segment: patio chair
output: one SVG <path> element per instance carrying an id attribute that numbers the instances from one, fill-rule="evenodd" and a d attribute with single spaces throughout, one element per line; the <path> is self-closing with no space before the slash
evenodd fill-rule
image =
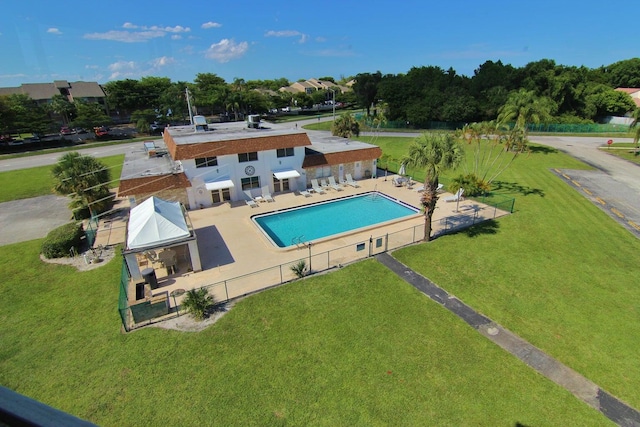
<path id="1" fill-rule="evenodd" d="M 352 177 L 350 173 L 346 174 L 346 183 L 351 186 L 358 189 L 359 185 Z"/>
<path id="2" fill-rule="evenodd" d="M 244 191 L 245 195 L 249 198 L 245 200 L 245 203 L 252 208 L 260 206 L 258 204 L 252 196 L 250 192 L 248 191 Z"/>
<path id="3" fill-rule="evenodd" d="M 342 186 L 338 184 L 335 180 L 333 176 L 330 176 L 328 179 L 330 187 L 337 191 L 341 191 L 343 190 Z"/>
<path id="4" fill-rule="evenodd" d="M 329 189 L 329 185 L 325 179 L 324 178 L 320 180 L 320 184 L 323 189 Z"/>
<path id="5" fill-rule="evenodd" d="M 311 183 L 313 191 L 319 194 L 324 194 L 324 191 L 318 183 L 318 180 L 316 179 L 311 179 Z"/>
<path id="6" fill-rule="evenodd" d="M 446 202 L 455 202 L 463 199 L 464 188 L 460 188 L 453 196 L 445 197 L 443 200 Z"/>
<path id="7" fill-rule="evenodd" d="M 406 180 L 404 177 L 399 176 L 395 176 L 392 180 L 394 186 L 397 187 L 401 187 L 405 184 Z"/>
<path id="8" fill-rule="evenodd" d="M 262 188 L 262 199 L 268 202 L 273 202 L 275 201 L 272 196 L 268 189 L 268 187 L 263 187 L 265 188 Z"/>
<path id="9" fill-rule="evenodd" d="M 310 197 L 311 195 L 311 193 L 309 191 L 305 190 L 300 190 L 299 193 L 305 197 Z"/>

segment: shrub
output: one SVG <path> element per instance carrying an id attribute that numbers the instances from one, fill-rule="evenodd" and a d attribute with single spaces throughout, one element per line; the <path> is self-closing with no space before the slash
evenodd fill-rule
<path id="1" fill-rule="evenodd" d="M 41 248 L 42 254 L 47 258 L 55 258 L 68 257 L 70 253 L 71 248 L 75 248 L 76 252 L 80 248 L 84 234 L 82 223 L 78 223 L 72 222 L 59 227 L 49 232 L 44 241 Z"/>
<path id="2" fill-rule="evenodd" d="M 197 320 L 204 320 L 208 314 L 210 309 L 215 303 L 214 299 L 208 292 L 207 288 L 201 288 L 197 289 L 192 289 L 187 292 L 181 306 Z"/>
<path id="3" fill-rule="evenodd" d="M 464 188 L 464 196 L 476 196 L 490 190 L 490 185 L 476 175 L 472 173 L 465 175 L 460 175 L 452 180 L 448 187 L 448 190 L 453 193 L 457 192 L 459 188 Z"/>
<path id="4" fill-rule="evenodd" d="M 291 266 L 290 267 L 291 271 L 299 278 L 301 278 L 305 276 L 306 270 L 306 261 L 304 260 L 300 260 L 295 264 Z"/>

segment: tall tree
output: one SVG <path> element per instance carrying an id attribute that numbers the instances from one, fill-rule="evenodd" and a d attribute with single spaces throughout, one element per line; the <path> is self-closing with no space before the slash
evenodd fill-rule
<path id="1" fill-rule="evenodd" d="M 424 210 L 425 221 L 424 240 L 427 241 L 431 239 L 432 223 L 432 218 L 438 198 L 437 190 L 439 182 L 439 177 L 442 172 L 456 167 L 462 162 L 464 153 L 462 147 L 456 138 L 451 134 L 430 134 L 424 133 L 414 140 L 410 146 L 408 153 L 402 161 L 408 167 L 420 168 L 425 170 L 424 189 L 421 193 L 420 203 Z"/>
<path id="2" fill-rule="evenodd" d="M 90 129 L 111 123 L 111 119 L 105 112 L 99 104 L 80 101 L 75 101 L 74 104 L 76 111 L 76 116 L 72 122 L 74 127 L 82 127 Z"/>
<path id="3" fill-rule="evenodd" d="M 360 128 L 359 124 L 351 114 L 347 113 L 342 113 L 332 124 L 331 129 L 332 135 L 341 137 L 348 138 L 352 136 L 358 136 L 360 132 Z"/>
<path id="4" fill-rule="evenodd" d="M 630 126 L 630 129 L 635 129 L 634 139 L 634 143 L 636 146 L 636 148 L 638 148 L 638 144 L 640 140 L 640 107 L 636 108 L 633 114 L 633 120 Z M 637 150 L 636 152 L 636 156 L 638 154 Z"/>
<path id="5" fill-rule="evenodd" d="M 555 111 L 556 107 L 552 100 L 546 97 L 537 97 L 533 91 L 528 91 L 524 89 L 519 90 L 510 94 L 505 105 L 499 111 L 498 121 L 503 124 L 507 123 L 514 122 L 516 126 L 522 129 L 526 129 L 528 124 L 533 123 L 538 123 L 542 120 L 546 120 L 550 118 Z"/>
<path id="6" fill-rule="evenodd" d="M 67 97 L 60 94 L 52 95 L 51 101 L 48 105 L 48 109 L 52 112 L 61 116 L 65 125 L 69 124 L 72 116 L 76 111 L 75 105 L 68 100 Z"/>
<path id="7" fill-rule="evenodd" d="M 68 152 L 62 156 L 51 169 L 54 183 L 54 191 L 58 194 L 70 197 L 71 201 L 69 206 L 73 211 L 76 218 L 84 217 L 87 213 L 94 215 L 108 210 L 112 203 L 113 198 L 109 191 L 110 171 L 102 162 L 91 156 L 83 156 L 76 152 Z"/>
<path id="8" fill-rule="evenodd" d="M 358 100 L 362 107 L 366 108 L 367 112 L 367 115 L 370 115 L 370 109 L 377 101 L 378 84 L 380 83 L 382 76 L 379 70 L 375 73 L 361 73 L 356 75 L 354 84 L 352 88 Z"/>

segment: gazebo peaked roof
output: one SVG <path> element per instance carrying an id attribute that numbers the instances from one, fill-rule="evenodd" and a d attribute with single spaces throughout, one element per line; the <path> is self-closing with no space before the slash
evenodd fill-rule
<path id="1" fill-rule="evenodd" d="M 127 249 L 131 250 L 157 246 L 184 239 L 191 236 L 180 202 L 169 202 L 155 197 L 151 197 L 139 205 L 131 209 L 127 232 Z"/>

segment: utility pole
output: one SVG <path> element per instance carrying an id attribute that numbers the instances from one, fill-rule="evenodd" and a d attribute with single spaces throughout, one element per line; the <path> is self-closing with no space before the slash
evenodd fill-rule
<path id="1" fill-rule="evenodd" d="M 190 101 L 190 97 L 188 88 L 185 88 L 186 97 L 189 113 L 190 120 L 190 124 L 193 125 L 193 113 Z"/>

